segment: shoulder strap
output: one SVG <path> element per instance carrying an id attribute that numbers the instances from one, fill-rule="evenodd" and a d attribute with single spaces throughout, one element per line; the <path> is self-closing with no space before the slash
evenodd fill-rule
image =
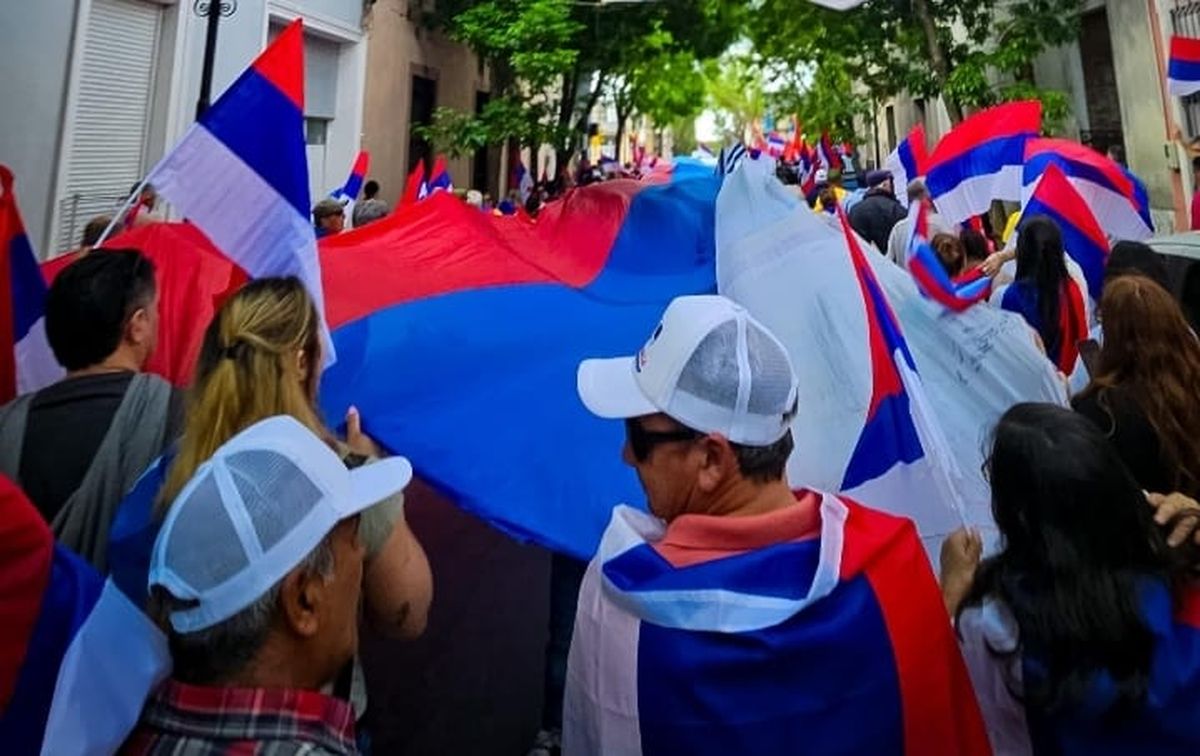
<path id="1" fill-rule="evenodd" d="M 51 525 L 58 540 L 87 559 L 102 572 L 107 571 L 107 548 L 111 523 L 120 502 L 146 468 L 162 453 L 172 387 L 157 375 L 137 374 L 132 380 L 91 465 L 78 488 L 66 502 Z"/>
<path id="2" fill-rule="evenodd" d="M 22 395 L 0 408 L 0 473 L 19 484 L 19 472 L 28 415 L 35 391 Z"/>

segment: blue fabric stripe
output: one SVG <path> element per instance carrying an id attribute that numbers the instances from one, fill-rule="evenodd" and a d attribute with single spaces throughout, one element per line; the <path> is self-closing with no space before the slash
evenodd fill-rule
<path id="1" fill-rule="evenodd" d="M 11 239 L 8 252 L 10 269 L 14 320 L 14 340 L 19 341 L 25 337 L 36 322 L 44 315 L 47 287 L 27 236 L 21 233 Z"/>
<path id="2" fill-rule="evenodd" d="M 88 563 L 65 548 L 55 545 L 49 582 L 11 701 L 0 719 L 0 742 L 5 753 L 22 754 L 35 754 L 39 752 L 62 659 L 70 643 L 97 601 L 103 586 L 102 579 Z"/>
<path id="3" fill-rule="evenodd" d="M 939 197 L 954 190 L 965 181 L 977 177 L 997 173 L 1007 166 L 1024 164 L 1024 147 L 1029 136 L 1020 135 L 995 139 L 981 144 L 954 158 L 930 167 L 926 177 L 927 186 L 935 201 Z"/>
<path id="4" fill-rule="evenodd" d="M 643 756 L 728 756 L 732 754 L 794 754 L 902 756 L 904 749 L 902 706 L 895 660 L 884 619 L 867 580 L 861 576 L 839 586 L 834 593 L 781 624 L 765 630 L 736 634 L 697 632 L 669 629 L 643 622 L 640 627 L 637 664 L 637 692 Z"/>
<path id="5" fill-rule="evenodd" d="M 807 596 L 819 558 L 819 541 L 814 539 L 800 542 L 779 544 L 738 555 L 733 555 L 680 569 L 675 568 L 648 544 L 643 544 L 623 553 L 603 564 L 603 573 L 620 591 L 632 594 L 668 591 L 708 590 L 726 590 L 739 593 L 799 600 Z"/>
<path id="6" fill-rule="evenodd" d="M 1101 248 L 1061 213 L 1034 197 L 1028 204 L 1024 212 L 1025 217 L 1031 218 L 1042 214 L 1052 219 L 1060 228 L 1063 239 L 1064 247 L 1070 256 L 1081 268 L 1089 288 L 1089 294 L 1093 299 L 1098 299 L 1103 286 L 1104 272 L 1108 249 Z"/>
<path id="7" fill-rule="evenodd" d="M 901 163 L 907 176 L 910 181 L 920 175 L 909 139 L 907 137 L 900 145 L 898 151 L 898 156 Z"/>
<path id="8" fill-rule="evenodd" d="M 911 463 L 923 457 L 924 453 L 912 418 L 909 398 L 906 392 L 902 392 L 884 398 L 877 407 L 874 416 L 867 420 L 847 466 L 841 490 L 851 490 L 864 483 L 879 477 L 898 463 Z"/>
<path id="9" fill-rule="evenodd" d="M 1200 81 L 1200 61 L 1191 61 L 1178 58 L 1171 58 L 1169 61 L 1168 74 L 1169 78 L 1177 81 L 1188 82 Z"/>
<path id="10" fill-rule="evenodd" d="M 1124 194 L 1102 171 L 1093 166 L 1071 160 L 1061 155 L 1047 152 L 1038 154 L 1033 157 L 1025 164 L 1023 174 L 1023 183 L 1028 186 L 1034 183 L 1045 171 L 1048 166 L 1052 164 L 1058 165 L 1068 177 L 1092 183 L 1119 194 Z"/>
<path id="11" fill-rule="evenodd" d="M 273 84 L 251 67 L 247 69 L 205 114 L 200 123 L 237 155 L 304 217 L 308 218 L 311 210 L 302 112 Z"/>

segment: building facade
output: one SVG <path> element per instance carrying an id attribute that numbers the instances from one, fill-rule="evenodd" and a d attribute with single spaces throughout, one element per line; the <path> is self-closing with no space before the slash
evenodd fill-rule
<path id="1" fill-rule="evenodd" d="M 1192 176 L 1185 150 L 1175 137 L 1177 128 L 1187 137 L 1200 136 L 1200 97 L 1182 101 L 1167 94 L 1165 70 L 1170 36 L 1174 33 L 1200 37 L 1200 3 L 1183 0 L 1088 0 L 1084 6 L 1079 37 L 1073 43 L 1046 51 L 1033 64 L 1036 85 L 1067 93 L 1071 111 L 1062 127 L 1062 135 L 1091 145 L 1102 152 L 1117 146 L 1129 168 L 1146 183 L 1155 224 L 1160 234 L 1187 227 L 1186 203 L 1192 192 Z M 878 144 L 878 161 L 885 157 L 915 124 L 924 124 L 931 145 L 952 126 L 943 103 L 898 96 L 880 104 L 868 129 Z"/>
<path id="2" fill-rule="evenodd" d="M 369 41 L 363 126 L 363 147 L 371 152 L 371 176 L 381 183 L 381 197 L 391 203 L 401 194 L 407 173 L 421 160 L 431 161 L 432 146 L 413 131 L 415 126 L 429 123 L 437 107 L 449 107 L 466 112 L 477 112 L 487 104 L 490 89 L 488 71 L 469 49 L 422 25 L 423 3 L 418 0 L 374 0 L 365 12 L 364 25 Z M 456 187 L 473 188 L 498 194 L 501 190 L 500 148 L 490 147 L 470 156 L 448 159 L 448 168 Z"/>
<path id="3" fill-rule="evenodd" d="M 83 226 L 95 215 L 112 213 L 128 193 L 195 120 L 206 34 L 205 0 L 42 0 L 34 3 L 0 2 L 0 103 L 0 161 L 14 169 L 28 233 L 42 258 L 76 247 Z M 343 182 L 360 144 L 367 55 L 361 0 L 225 0 L 217 40 L 211 92 L 214 100 L 289 21 L 304 19 L 306 68 L 305 115 L 311 193 L 318 197 Z"/>

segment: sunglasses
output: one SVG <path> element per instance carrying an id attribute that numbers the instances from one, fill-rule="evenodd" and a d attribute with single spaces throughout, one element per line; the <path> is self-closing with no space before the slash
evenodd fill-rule
<path id="1" fill-rule="evenodd" d="M 704 435 L 694 430 L 684 429 L 673 431 L 652 431 L 645 429 L 637 419 L 630 418 L 625 420 L 627 438 L 635 460 L 639 462 L 645 462 L 655 447 L 662 444 L 694 440 Z"/>

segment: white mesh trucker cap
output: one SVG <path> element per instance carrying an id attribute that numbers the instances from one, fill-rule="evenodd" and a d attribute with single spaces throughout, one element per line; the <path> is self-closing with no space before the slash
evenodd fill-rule
<path id="1" fill-rule="evenodd" d="M 578 369 L 578 392 L 585 406 L 597 416 L 613 419 L 637 417 L 662 412 L 689 428 L 705 433 L 719 433 L 735 443 L 751 446 L 767 446 L 785 436 L 796 409 L 798 383 L 785 348 L 763 325 L 751 317 L 743 307 L 720 295 L 680 296 L 671 302 L 647 343 L 634 357 L 585 360 Z"/>
<path id="2" fill-rule="evenodd" d="M 391 457 L 350 470 L 326 443 L 291 416 L 275 416 L 254 424 L 225 443 L 197 471 L 173 503 L 155 543 L 150 565 L 149 586 L 161 586 L 178 599 L 197 601 L 195 606 L 171 613 L 170 620 L 175 630 L 184 634 L 208 628 L 231 617 L 257 600 L 308 556 L 341 521 L 404 489 L 412 477 L 412 467 L 404 457 Z"/>

